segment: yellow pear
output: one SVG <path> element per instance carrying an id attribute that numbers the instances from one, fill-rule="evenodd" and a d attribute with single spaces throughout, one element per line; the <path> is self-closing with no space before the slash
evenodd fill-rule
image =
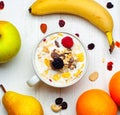
<path id="1" fill-rule="evenodd" d="M 7 91 L 3 96 L 2 100 L 3 104 L 5 107 L 8 113 L 8 115 L 44 115 L 43 109 L 42 106 L 39 101 L 35 98 L 31 96 L 21 94 L 11 91 Z"/>

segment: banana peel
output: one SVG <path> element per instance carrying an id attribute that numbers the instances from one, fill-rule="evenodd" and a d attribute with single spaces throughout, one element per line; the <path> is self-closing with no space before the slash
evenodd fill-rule
<path id="1" fill-rule="evenodd" d="M 70 14 L 79 16 L 85 19 L 91 23 L 99 29 L 106 34 L 109 46 L 110 47 L 109 52 L 112 53 L 114 49 L 115 46 L 114 41 L 112 36 L 113 26 L 113 21 L 112 17 L 108 11 L 102 6 L 94 0 L 62 0 L 36 0 L 29 8 L 29 12 L 33 15 L 37 16 L 40 15 L 45 15 L 59 13 Z"/>

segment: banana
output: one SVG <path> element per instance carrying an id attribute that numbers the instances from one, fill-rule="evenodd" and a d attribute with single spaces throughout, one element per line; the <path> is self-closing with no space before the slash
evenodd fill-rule
<path id="1" fill-rule="evenodd" d="M 108 11 L 102 6 L 94 0 L 37 0 L 30 6 L 29 11 L 32 15 L 45 15 L 59 13 L 70 14 L 79 16 L 87 20 L 94 25 L 103 32 L 105 33 L 109 44 L 110 49 L 109 50 L 111 54 L 113 50 L 115 45 L 114 42 L 112 34 L 113 28 L 113 21 L 112 17 Z"/>

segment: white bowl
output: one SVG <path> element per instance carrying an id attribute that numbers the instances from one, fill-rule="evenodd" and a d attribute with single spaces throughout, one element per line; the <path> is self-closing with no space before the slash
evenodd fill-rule
<path id="1" fill-rule="evenodd" d="M 86 51 L 83 45 L 78 37 L 69 33 L 63 32 L 57 32 L 50 34 L 46 36 L 40 41 L 35 49 L 33 56 L 33 67 L 35 71 L 35 75 L 28 80 L 27 83 L 29 86 L 33 86 L 39 82 L 42 81 L 48 85 L 51 86 L 59 88 L 67 87 L 72 85 L 79 81 L 84 75 L 86 71 L 87 67 L 87 56 Z M 62 52 L 67 50 L 67 48 L 66 48 L 61 44 L 61 40 L 67 36 L 68 36 L 72 38 L 74 43 L 73 47 L 71 49 L 72 56 L 74 53 L 74 55 L 82 53 L 84 58 L 85 59 L 81 62 L 76 62 L 76 69 L 75 67 L 72 71 L 70 68 L 64 69 L 63 69 L 61 73 L 61 69 L 59 70 L 55 70 L 50 66 L 46 66 L 44 62 L 44 59 L 51 60 L 51 51 L 52 53 L 53 49 L 57 49 L 58 52 Z M 66 71 L 71 75 L 71 76 L 67 78 L 62 76 Z M 55 74 L 59 75 L 59 79 L 55 79 L 54 81 L 53 77 Z M 59 43 L 59 47 L 56 46 L 54 42 L 57 41 Z M 47 45 L 47 49 L 46 49 L 42 48 L 45 46 L 46 47 Z M 79 74 L 79 75 L 76 74 L 80 73 Z M 45 51 L 48 50 L 50 51 Z M 44 49 L 44 51 L 42 50 Z M 48 62 L 50 62 L 49 60 Z M 81 73 L 79 72 L 81 71 Z M 80 69 L 81 67 L 81 70 Z"/>

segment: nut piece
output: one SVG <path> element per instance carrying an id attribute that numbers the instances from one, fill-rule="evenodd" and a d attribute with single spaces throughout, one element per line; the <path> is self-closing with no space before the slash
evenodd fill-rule
<path id="1" fill-rule="evenodd" d="M 62 108 L 63 107 L 55 104 L 53 104 L 52 103 L 51 108 L 54 112 L 59 112 Z"/>
<path id="2" fill-rule="evenodd" d="M 98 72 L 93 72 L 89 77 L 90 82 L 91 81 L 95 81 L 98 77 Z"/>

